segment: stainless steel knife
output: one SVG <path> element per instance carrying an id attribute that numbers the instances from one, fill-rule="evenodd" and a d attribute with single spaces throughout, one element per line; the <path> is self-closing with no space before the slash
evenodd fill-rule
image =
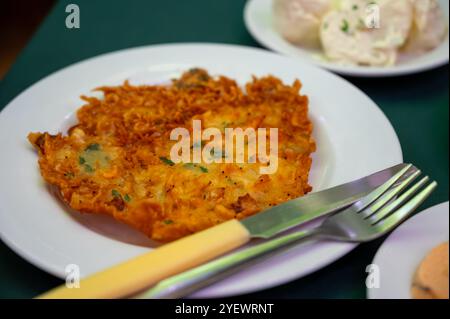
<path id="1" fill-rule="evenodd" d="M 63 285 L 37 297 L 42 298 L 115 298 L 129 296 L 154 285 L 164 279 L 206 262 L 246 244 L 253 238 L 269 238 L 288 229 L 311 221 L 346 207 L 358 200 L 397 174 L 408 175 L 416 170 L 411 164 L 400 164 L 355 181 L 301 197 L 276 206 L 241 221 L 231 220 L 203 231 L 162 246 L 145 254 L 82 279 L 78 289 L 70 289 Z"/>
<path id="2" fill-rule="evenodd" d="M 145 299 L 166 298 L 182 298 L 224 279 L 238 272 L 273 256 L 284 252 L 299 245 L 303 240 L 313 237 L 314 232 L 310 229 L 317 229 L 317 225 L 313 226 L 303 230 L 291 232 L 270 239 L 231 253 L 219 258 L 163 280 L 151 288 L 138 294 L 133 298 Z M 354 212 L 359 209 L 365 209 L 366 205 L 380 197 L 384 196 L 380 203 L 386 203 L 390 198 L 394 198 L 399 193 L 421 173 L 416 168 L 412 167 L 407 171 L 402 170 L 391 178 L 386 182 L 364 197 L 346 208 L 338 212 L 338 215 L 345 211 Z M 271 233 L 267 234 L 266 229 L 274 229 L 269 226 L 262 231 L 272 238 Z M 256 224 L 249 223 L 252 227 Z M 347 216 L 353 216 L 347 212 Z M 422 184 L 423 180 L 417 184 Z"/>

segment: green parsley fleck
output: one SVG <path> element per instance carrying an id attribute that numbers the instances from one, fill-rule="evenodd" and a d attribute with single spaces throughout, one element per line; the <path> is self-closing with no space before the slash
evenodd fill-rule
<path id="1" fill-rule="evenodd" d="M 114 188 L 111 192 L 113 197 L 117 198 L 121 198 L 121 196 L 120 192 L 115 189 Z"/>
<path id="2" fill-rule="evenodd" d="M 89 164 L 85 164 L 84 167 L 86 172 L 91 173 L 95 171 L 94 168 L 90 165 Z"/>
<path id="3" fill-rule="evenodd" d="M 196 164 L 190 163 L 185 163 L 183 166 L 188 169 L 192 169 L 191 170 L 196 168 L 200 169 L 203 173 L 207 173 L 208 171 L 208 169 L 207 168 Z"/>
<path id="4" fill-rule="evenodd" d="M 173 224 L 173 221 L 169 219 L 165 220 L 162 222 L 167 225 L 172 224 Z"/>
<path id="5" fill-rule="evenodd" d="M 343 32 L 348 33 L 349 29 L 349 23 L 345 18 L 342 22 L 341 29 Z"/>
<path id="6" fill-rule="evenodd" d="M 79 164 L 82 165 L 86 163 L 86 162 L 85 158 L 80 156 L 79 159 Z"/>
<path id="7" fill-rule="evenodd" d="M 85 150 L 88 151 L 96 151 L 100 150 L 100 145 L 98 143 L 95 143 L 88 145 Z"/>
<path id="8" fill-rule="evenodd" d="M 352 7 L 353 10 L 358 10 L 359 6 L 358 8 L 358 5 L 354 4 Z"/>
<path id="9" fill-rule="evenodd" d="M 162 162 L 167 165 L 172 166 L 176 164 L 171 160 L 165 157 L 159 157 Z"/>
<path id="10" fill-rule="evenodd" d="M 124 195 L 124 199 L 126 202 L 130 202 L 131 201 L 131 197 L 127 194 Z"/>

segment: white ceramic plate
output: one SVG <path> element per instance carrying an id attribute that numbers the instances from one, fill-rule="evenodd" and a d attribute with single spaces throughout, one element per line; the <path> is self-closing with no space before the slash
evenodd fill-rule
<path id="1" fill-rule="evenodd" d="M 411 299 L 410 290 L 413 276 L 418 266 L 422 260 L 430 250 L 440 244 L 449 240 L 449 203 L 447 202 L 428 209 L 416 215 L 403 224 L 388 237 L 380 248 L 375 257 L 373 263 L 379 267 L 380 275 L 380 288 L 367 289 L 367 296 L 371 299 Z"/>
<path id="2" fill-rule="evenodd" d="M 288 56 L 294 57 L 305 62 L 317 65 L 337 73 L 354 76 L 365 77 L 380 77 L 401 75 L 415 73 L 434 68 L 448 63 L 449 59 L 449 39 L 448 34 L 444 42 L 437 48 L 419 57 L 405 60 L 396 66 L 388 67 L 343 66 L 324 61 L 318 57 L 321 52 L 318 50 L 310 50 L 293 45 L 287 41 L 274 29 L 272 21 L 272 0 L 248 0 L 244 12 L 244 18 L 246 26 L 251 35 L 262 45 L 270 49 Z M 448 26 L 449 14 L 449 0 L 438 0 L 445 13 Z"/>
<path id="3" fill-rule="evenodd" d="M 162 83 L 195 66 L 206 68 L 212 74 L 224 74 L 243 83 L 251 79 L 251 75 L 275 75 L 290 83 L 296 78 L 300 78 L 304 85 L 302 92 L 310 97 L 310 115 L 315 125 L 315 137 L 318 147 L 312 167 L 311 182 L 316 191 L 353 180 L 401 162 L 402 154 L 398 139 L 389 121 L 376 105 L 361 91 L 336 75 L 296 60 L 262 50 L 235 46 L 206 44 L 182 44 L 143 47 L 107 54 L 78 63 L 53 74 L 35 84 L 12 101 L 0 115 L 0 144 L 3 150 L 0 159 L 0 231 L 2 239 L 19 254 L 32 263 L 56 276 L 63 277 L 65 266 L 72 263 L 80 266 L 82 275 L 87 275 L 148 251 L 153 245 L 143 236 L 110 218 L 69 212 L 49 192 L 38 171 L 36 154 L 25 138 L 30 131 L 57 131 L 67 127 L 74 111 L 83 104 L 78 97 L 101 85 L 118 84 L 129 78 L 132 83 Z M 323 242 L 303 246 L 239 274 L 200 292 L 196 296 L 208 297 L 240 294 L 274 286 L 305 275 L 326 265 L 350 251 L 355 245 Z"/>

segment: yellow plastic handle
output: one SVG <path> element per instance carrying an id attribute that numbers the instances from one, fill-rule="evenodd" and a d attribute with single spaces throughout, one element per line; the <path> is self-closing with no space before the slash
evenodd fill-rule
<path id="1" fill-rule="evenodd" d="M 216 257 L 232 250 L 250 241 L 250 235 L 246 228 L 236 220 L 231 220 L 216 226 L 165 245 L 150 252 L 81 280 L 79 288 L 69 288 L 63 285 L 39 296 L 37 298 L 67 299 L 76 298 L 116 298 L 128 296 L 143 290 L 155 284 L 163 279 L 204 263 Z"/>

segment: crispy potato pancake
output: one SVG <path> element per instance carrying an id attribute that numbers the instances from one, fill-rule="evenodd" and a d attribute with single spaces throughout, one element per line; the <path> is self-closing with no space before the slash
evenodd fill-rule
<path id="1" fill-rule="evenodd" d="M 315 144 L 312 138 L 312 125 L 308 117 L 308 97 L 300 94 L 301 83 L 297 80 L 291 85 L 286 85 L 273 76 L 254 78 L 242 88 L 233 80 L 223 76 L 211 77 L 205 70 L 193 69 L 188 71 L 169 85 L 133 86 L 126 82 L 121 86 L 97 88 L 103 92 L 103 98 L 81 97 L 86 103 L 77 112 L 79 123 L 70 129 L 67 136 L 62 134 L 30 133 L 28 139 L 38 149 L 40 171 L 46 182 L 57 187 L 63 200 L 72 208 L 83 213 L 107 214 L 139 230 L 154 240 L 165 242 L 177 239 L 234 218 L 241 219 L 254 214 L 269 207 L 303 195 L 311 191 L 308 179 L 311 162 L 311 153 L 315 151 Z M 169 139 L 173 128 L 182 127 L 192 130 L 193 119 L 202 121 L 203 128 L 212 127 L 223 128 L 278 128 L 278 169 L 274 174 L 261 175 L 258 168 L 265 163 L 217 163 L 205 164 L 173 163 L 170 159 L 170 149 L 176 142 Z"/>

